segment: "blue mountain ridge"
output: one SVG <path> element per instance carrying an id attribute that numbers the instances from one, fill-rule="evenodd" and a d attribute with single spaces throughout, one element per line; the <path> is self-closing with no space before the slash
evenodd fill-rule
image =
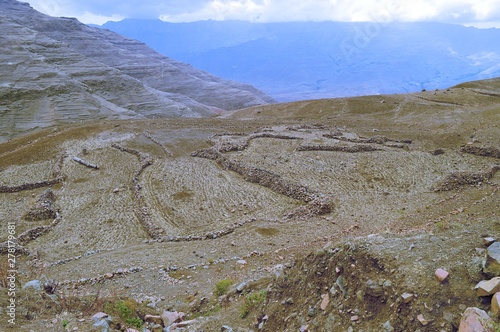
<path id="1" fill-rule="evenodd" d="M 188 23 L 170 23 L 159 20 L 126 19 L 119 22 L 108 22 L 101 27 L 143 42 L 160 53 L 179 61 L 186 62 L 198 68 L 224 78 L 251 84 L 279 101 L 285 101 L 389 93 L 398 93 L 445 88 L 462 82 L 500 76 L 500 29 L 481 29 L 451 24 L 426 22 L 406 23 L 398 22 L 390 23 L 362 22 L 356 23 L 330 22 L 253 23 L 241 21 L 203 21 Z"/>

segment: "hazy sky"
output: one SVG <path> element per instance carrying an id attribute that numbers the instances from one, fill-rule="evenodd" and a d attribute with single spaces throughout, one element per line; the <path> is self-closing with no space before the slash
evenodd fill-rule
<path id="1" fill-rule="evenodd" d="M 481 27 L 500 27 L 500 0 L 344 0 L 182 0 L 26 0 L 22 0 L 31 4 L 35 9 L 52 16 L 77 17 L 81 22 L 100 24 L 110 20 L 116 21 L 125 18 L 157 18 L 172 22 L 185 22 L 210 19 L 217 20 L 227 20 L 232 19 L 263 22 L 302 21 L 306 20 L 319 21 L 327 20 L 342 21 L 430 21 L 456 23 Z"/>

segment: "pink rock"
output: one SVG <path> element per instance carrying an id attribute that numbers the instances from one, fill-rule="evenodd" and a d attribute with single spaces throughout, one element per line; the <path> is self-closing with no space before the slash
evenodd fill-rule
<path id="1" fill-rule="evenodd" d="M 488 296 L 500 291 L 500 277 L 496 277 L 489 280 L 484 280 L 478 283 L 475 287 L 478 296 Z"/>
<path id="2" fill-rule="evenodd" d="M 465 311 L 461 319 L 458 332 L 485 332 L 490 331 L 490 327 L 492 323 L 492 320 L 485 311 L 474 307 L 468 307 Z"/>
<path id="3" fill-rule="evenodd" d="M 321 310 L 325 310 L 329 303 L 329 295 L 327 292 L 326 294 L 322 294 L 321 296 L 323 299 L 320 306 Z"/>
<path id="4" fill-rule="evenodd" d="M 178 323 L 182 321 L 185 316 L 186 315 L 182 312 L 176 312 L 164 311 L 162 315 L 161 314 L 162 321 L 163 319 L 164 326 L 169 326 L 173 324 L 174 323 Z"/>
<path id="5" fill-rule="evenodd" d="M 494 294 L 491 301 L 491 310 L 496 317 L 498 317 L 500 313 L 500 292 L 498 292 Z"/>
<path id="6" fill-rule="evenodd" d="M 435 276 L 438 281 L 441 282 L 445 281 L 448 278 L 449 274 L 446 270 L 440 268 L 435 271 Z"/>

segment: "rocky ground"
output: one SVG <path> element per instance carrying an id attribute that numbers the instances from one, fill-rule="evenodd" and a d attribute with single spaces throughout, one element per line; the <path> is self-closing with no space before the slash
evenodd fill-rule
<path id="1" fill-rule="evenodd" d="M 482 269 L 489 245 L 499 238 L 498 158 L 500 154 L 498 80 L 461 85 L 447 90 L 415 94 L 309 101 L 256 107 L 224 114 L 219 118 L 103 121 L 58 125 L 10 140 L 0 145 L 0 195 L 1 289 L 2 317 L 7 317 L 9 230 L 14 229 L 16 240 L 16 326 L 4 325 L 16 331 L 97 331 L 147 328 L 152 331 L 457 331 L 466 308 L 473 307 L 490 313 L 492 329 L 498 327 L 493 297 L 473 288 L 480 282 L 499 275 Z"/>

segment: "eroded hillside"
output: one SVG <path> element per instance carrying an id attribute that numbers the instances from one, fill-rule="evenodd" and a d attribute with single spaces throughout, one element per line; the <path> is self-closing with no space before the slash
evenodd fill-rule
<path id="1" fill-rule="evenodd" d="M 272 99 L 252 86 L 222 79 L 161 55 L 136 40 L 126 38 L 110 31 L 90 27 L 70 18 L 56 18 L 39 13 L 27 4 L 14 0 L 0 0 L 0 23 L 2 52 L 0 56 L 0 142 L 31 130 L 66 122 L 106 119 L 129 119 L 189 117 L 209 117 L 226 110 L 230 110 L 269 103 Z"/>

